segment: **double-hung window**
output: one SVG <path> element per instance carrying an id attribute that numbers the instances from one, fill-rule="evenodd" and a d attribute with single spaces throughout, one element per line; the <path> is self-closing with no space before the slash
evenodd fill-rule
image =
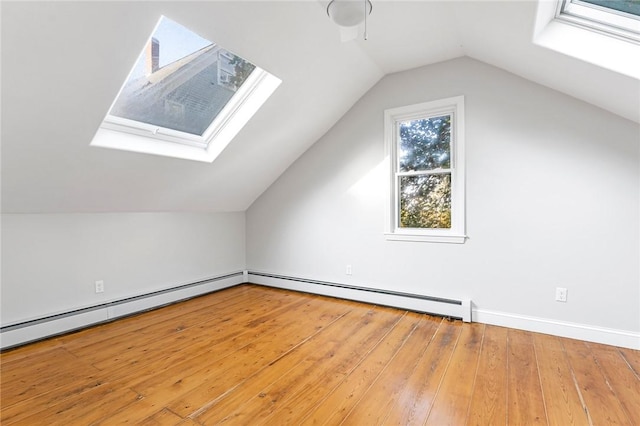
<path id="1" fill-rule="evenodd" d="M 464 163 L 464 98 L 460 96 L 441 100 L 385 110 L 385 137 L 386 149 L 390 164 L 390 189 L 386 232 L 387 239 L 398 240 L 461 243 L 465 242 L 465 198 Z"/>

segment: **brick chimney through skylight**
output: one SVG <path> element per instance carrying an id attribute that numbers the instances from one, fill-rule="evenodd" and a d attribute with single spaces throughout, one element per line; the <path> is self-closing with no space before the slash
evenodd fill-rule
<path id="1" fill-rule="evenodd" d="M 159 41 L 155 38 L 152 37 L 146 48 L 146 57 L 145 70 L 147 76 L 159 70 Z"/>

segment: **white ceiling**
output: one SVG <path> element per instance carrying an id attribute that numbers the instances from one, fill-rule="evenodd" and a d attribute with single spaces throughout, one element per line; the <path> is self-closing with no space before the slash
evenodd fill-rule
<path id="1" fill-rule="evenodd" d="M 638 122 L 640 114 L 640 80 L 532 44 L 537 1 L 375 1 L 368 25 L 369 39 L 340 43 L 338 29 L 328 20 L 322 2 L 314 1 L 245 1 L 149 2 L 145 1 L 23 2 L 1 1 L 2 165 L 2 210 L 8 212 L 202 211 L 244 211 L 292 162 L 321 137 L 356 101 L 384 75 L 466 55 L 504 69 Z M 161 13 L 263 67 L 283 80 L 283 84 L 222 154 L 211 164 L 91 147 L 89 143 Z"/>

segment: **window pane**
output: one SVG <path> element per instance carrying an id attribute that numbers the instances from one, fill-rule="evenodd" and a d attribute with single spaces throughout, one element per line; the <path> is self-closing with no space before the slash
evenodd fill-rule
<path id="1" fill-rule="evenodd" d="M 167 128 L 201 136 L 253 70 L 256 66 L 204 39 L 173 21 L 163 17 L 112 108 L 110 114 L 116 116 L 160 127 Z"/>
<path id="2" fill-rule="evenodd" d="M 432 175 L 402 176 L 399 179 L 400 208 L 399 227 L 404 228 L 447 228 L 451 228 L 451 174 L 446 174 Z"/>
<path id="3" fill-rule="evenodd" d="M 583 2 L 588 3 L 606 8 L 628 13 L 633 15 L 640 16 L 640 0 L 580 0 Z"/>
<path id="4" fill-rule="evenodd" d="M 442 168 L 446 169 L 450 167 L 451 115 L 419 119 L 400 123 L 399 160 L 399 172 L 430 170 Z"/>

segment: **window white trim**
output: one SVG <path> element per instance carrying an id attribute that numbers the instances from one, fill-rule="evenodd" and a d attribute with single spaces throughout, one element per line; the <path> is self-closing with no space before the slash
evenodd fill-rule
<path id="1" fill-rule="evenodd" d="M 465 197 L 464 118 L 464 95 L 440 100 L 385 110 L 384 115 L 384 122 L 385 152 L 389 166 L 389 187 L 385 220 L 385 236 L 387 240 L 402 241 L 413 241 L 455 243 L 464 243 L 466 239 Z M 396 176 L 398 164 L 397 157 L 397 126 L 399 122 L 448 114 L 452 115 L 451 136 L 451 229 L 425 229 L 403 228 L 398 227 L 399 204 L 398 200 Z"/>

